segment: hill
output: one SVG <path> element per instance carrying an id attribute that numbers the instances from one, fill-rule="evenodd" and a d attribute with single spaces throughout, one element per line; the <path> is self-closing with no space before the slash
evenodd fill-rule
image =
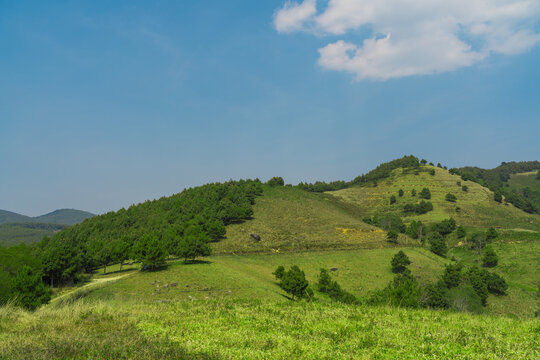
<path id="1" fill-rule="evenodd" d="M 531 232 L 540 232 L 540 216 L 527 213 L 510 204 L 496 202 L 492 191 L 473 181 L 466 181 L 444 169 L 427 165 L 421 167 L 421 171 L 411 168 L 401 168 L 393 170 L 390 176 L 380 181 L 362 186 L 354 186 L 340 190 L 327 192 L 347 203 L 357 206 L 362 216 L 368 216 L 377 214 L 392 213 L 403 217 L 404 222 L 410 222 L 416 219 L 429 224 L 452 217 L 456 220 L 457 224 L 476 229 L 493 227 L 510 231 L 527 230 Z M 406 213 L 403 208 L 407 204 L 414 204 L 420 201 L 419 194 L 423 188 L 429 188 L 432 198 L 425 200 L 433 203 L 433 210 L 421 215 Z M 456 198 L 455 202 L 447 201 L 446 194 L 453 194 Z M 392 195 L 396 197 L 396 202 L 390 205 L 390 199 Z M 403 190 L 403 196 L 399 196 L 399 189 Z M 467 191 L 463 191 L 463 186 L 467 186 Z M 416 197 L 411 193 L 416 190 Z"/>
<path id="2" fill-rule="evenodd" d="M 66 226 L 77 224 L 87 219 L 95 216 L 94 214 L 84 211 L 72 209 L 59 209 L 47 214 L 35 217 L 31 217 L 3 210 L 0 210 L 0 246 L 15 245 L 21 243 L 29 244 L 38 242 L 45 236 L 52 236 L 57 232 Z"/>
<path id="3" fill-rule="evenodd" d="M 35 217 L 32 219 L 36 222 L 54 224 L 68 225 L 72 225 L 80 223 L 87 219 L 95 216 L 96 215 L 89 212 L 73 209 L 59 209 L 47 214 Z"/>
<path id="4" fill-rule="evenodd" d="M 4 210 L 0 210 L 0 224 L 7 223 L 18 223 L 31 222 L 32 218 L 27 216 L 12 212 Z"/>
<path id="5" fill-rule="evenodd" d="M 511 190 L 516 192 L 521 195 L 527 199 L 538 209 L 540 209 L 540 180 L 538 171 L 531 172 L 512 174 L 508 180 L 505 185 Z"/>

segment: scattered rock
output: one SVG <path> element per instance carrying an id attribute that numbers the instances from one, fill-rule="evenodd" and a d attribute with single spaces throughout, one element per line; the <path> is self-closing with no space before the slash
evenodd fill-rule
<path id="1" fill-rule="evenodd" d="M 337 267 L 333 267 L 329 269 L 332 271 L 336 271 L 339 269 Z"/>
<path id="2" fill-rule="evenodd" d="M 172 287 L 175 287 L 179 284 L 177 282 L 173 282 L 169 285 Z"/>
<path id="3" fill-rule="evenodd" d="M 189 285 L 185 285 L 186 288 L 189 288 Z"/>
<path id="4" fill-rule="evenodd" d="M 239 230 L 243 233 L 247 230 L 244 229 Z"/>
<path id="5" fill-rule="evenodd" d="M 169 284 L 167 283 L 163 285 L 164 288 L 168 288 L 169 286 Z"/>
<path id="6" fill-rule="evenodd" d="M 206 287 L 202 289 L 204 290 L 202 291 L 209 291 L 210 289 Z"/>
<path id="7" fill-rule="evenodd" d="M 261 239 L 261 238 L 258 234 L 252 233 L 249 235 L 256 241 L 260 241 Z"/>

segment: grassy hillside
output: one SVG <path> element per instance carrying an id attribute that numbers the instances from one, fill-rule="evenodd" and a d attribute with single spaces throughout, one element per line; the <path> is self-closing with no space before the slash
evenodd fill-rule
<path id="1" fill-rule="evenodd" d="M 59 209 L 47 214 L 43 215 L 33 218 L 36 222 L 53 224 L 72 225 L 80 223 L 88 218 L 94 217 L 96 215 L 89 212 L 73 209 Z"/>
<path id="2" fill-rule="evenodd" d="M 232 253 L 275 252 L 322 249 L 367 248 L 389 247 L 385 239 L 386 233 L 361 221 L 361 217 L 356 207 L 341 203 L 338 199 L 324 194 L 307 192 L 297 188 L 289 187 L 271 187 L 265 186 L 263 196 L 258 198 L 254 207 L 253 219 L 248 221 L 227 226 L 226 238 L 212 245 L 215 253 Z M 258 234 L 261 238 L 260 242 L 255 241 L 250 237 L 251 233 Z M 415 244 L 419 242 L 404 238 L 403 242 Z"/>
<path id="3" fill-rule="evenodd" d="M 402 169 L 394 170 L 389 178 L 379 182 L 376 186 L 353 187 L 328 193 L 358 207 L 363 216 L 389 212 L 404 216 L 404 221 L 420 220 L 425 223 L 432 223 L 453 217 L 459 225 L 478 228 L 487 228 L 492 226 L 497 228 L 540 231 L 540 216 L 526 213 L 510 204 L 499 203 L 494 201 L 492 191 L 474 182 L 461 180 L 459 176 L 450 174 L 447 170 L 435 167 L 427 166 L 422 169 L 435 171 L 435 176 L 430 175 L 428 171 L 422 171 L 417 174 L 412 170 Z M 413 188 L 418 193 L 425 187 L 429 188 L 432 196 L 431 201 L 434 206 L 434 210 L 422 215 L 405 216 L 403 206 L 407 203 L 415 203 L 420 200 L 418 196 L 412 197 Z M 446 201 L 445 196 L 450 193 L 458 197 L 455 203 Z M 397 202 L 390 206 L 390 198 L 392 194 L 396 196 Z M 399 188 L 405 192 L 403 197 L 398 196 Z M 468 186 L 468 192 L 462 191 L 462 186 Z"/>
<path id="4" fill-rule="evenodd" d="M 45 236 L 50 236 L 64 227 L 62 225 L 35 223 L 7 223 L 5 224 L 0 224 L 0 246 L 5 246 L 14 245 L 22 243 L 29 244 L 40 241 Z"/>
<path id="5" fill-rule="evenodd" d="M 510 189 L 516 191 L 521 194 L 527 194 L 527 198 L 540 209 L 540 179 L 537 179 L 537 171 L 532 172 L 516 174 L 511 175 L 511 176 L 507 183 Z"/>

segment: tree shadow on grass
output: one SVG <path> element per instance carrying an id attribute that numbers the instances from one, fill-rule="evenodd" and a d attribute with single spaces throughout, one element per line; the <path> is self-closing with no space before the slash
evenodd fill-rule
<path id="1" fill-rule="evenodd" d="M 212 264 L 212 262 L 210 261 L 204 260 L 200 260 L 196 259 L 194 260 L 186 260 L 182 261 L 182 264 L 185 265 L 204 264 Z"/>

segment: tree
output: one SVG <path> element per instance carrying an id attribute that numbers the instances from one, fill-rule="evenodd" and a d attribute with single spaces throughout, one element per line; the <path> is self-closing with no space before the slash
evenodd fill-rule
<path id="1" fill-rule="evenodd" d="M 538 170 L 536 177 L 537 180 L 540 180 L 540 170 Z"/>
<path id="2" fill-rule="evenodd" d="M 387 241 L 392 243 L 397 244 L 398 234 L 398 233 L 396 230 L 392 229 L 388 231 L 387 236 Z"/>
<path id="3" fill-rule="evenodd" d="M 130 238 L 125 234 L 121 239 L 115 242 L 112 247 L 113 253 L 113 257 L 114 261 L 120 263 L 120 272 L 122 269 L 123 263 L 131 257 L 131 252 L 132 242 Z"/>
<path id="4" fill-rule="evenodd" d="M 403 273 L 399 273 L 395 275 L 393 280 L 384 289 L 374 293 L 369 300 L 370 303 L 377 304 L 391 304 L 395 306 L 417 308 L 419 305 L 420 296 L 422 291 L 415 278 L 410 273 L 405 272 Z"/>
<path id="5" fill-rule="evenodd" d="M 508 286 L 504 278 L 495 273 L 491 273 L 487 272 L 486 276 L 487 284 L 487 288 L 490 293 L 497 295 L 506 295 L 506 291 L 508 288 Z"/>
<path id="6" fill-rule="evenodd" d="M 397 200 L 395 195 L 392 195 L 390 198 L 390 203 L 391 205 L 396 203 Z"/>
<path id="7" fill-rule="evenodd" d="M 402 273 L 406 271 L 407 270 L 407 266 L 411 264 L 411 262 L 407 255 L 402 251 L 401 250 L 396 254 L 395 254 L 391 261 L 392 271 L 392 272 L 397 273 Z"/>
<path id="8" fill-rule="evenodd" d="M 429 189 L 430 188 L 423 188 L 421 192 L 419 193 L 419 197 L 422 199 L 431 199 L 431 193 Z"/>
<path id="9" fill-rule="evenodd" d="M 153 270 L 160 266 L 164 265 L 168 254 L 164 245 L 154 234 L 146 234 L 139 239 L 136 244 L 134 253 L 135 253 L 136 260 L 141 261 L 143 269 L 147 267 Z"/>
<path id="10" fill-rule="evenodd" d="M 466 235 L 466 231 L 464 227 L 462 226 L 458 226 L 456 232 L 457 238 L 460 239 L 465 237 Z"/>
<path id="11" fill-rule="evenodd" d="M 486 240 L 489 242 L 497 238 L 498 236 L 498 234 L 496 230 L 492 227 L 490 227 L 487 232 L 486 235 Z"/>
<path id="12" fill-rule="evenodd" d="M 431 176 L 435 176 L 435 170 L 434 169 L 431 169 L 430 168 L 429 173 Z"/>
<path id="13" fill-rule="evenodd" d="M 410 237 L 414 239 L 417 239 L 422 237 L 423 233 L 423 225 L 421 221 L 412 221 L 408 226 L 406 230 L 406 234 Z"/>
<path id="14" fill-rule="evenodd" d="M 13 287 L 16 294 L 15 303 L 18 305 L 31 310 L 35 309 L 41 305 L 49 302 L 51 298 L 51 289 L 44 285 L 44 284 L 40 273 L 25 265 L 19 270 L 13 283 Z"/>
<path id="15" fill-rule="evenodd" d="M 276 269 L 272 274 L 274 275 L 277 280 L 281 279 L 283 276 L 285 272 L 285 269 L 283 265 L 281 265 L 276 268 Z"/>
<path id="16" fill-rule="evenodd" d="M 449 234 L 453 232 L 456 228 L 456 223 L 454 219 L 450 218 L 451 219 L 446 219 L 440 222 L 433 225 L 433 230 L 438 232 L 442 235 L 444 236 Z"/>
<path id="17" fill-rule="evenodd" d="M 320 271 L 319 278 L 317 286 L 319 291 L 325 293 L 326 293 L 331 289 L 332 285 L 332 279 L 327 269 L 321 268 Z"/>
<path id="18" fill-rule="evenodd" d="M 305 277 L 305 274 L 298 266 L 294 265 L 289 270 L 284 272 L 279 285 L 282 289 L 292 296 L 292 300 L 296 299 L 295 298 L 299 299 L 310 296 L 310 292 L 306 289 L 308 289 L 309 284 Z"/>
<path id="19" fill-rule="evenodd" d="M 462 191 L 464 192 L 468 192 L 468 186 L 464 185 L 462 187 Z"/>
<path id="20" fill-rule="evenodd" d="M 446 201 L 451 202 L 455 202 L 457 201 L 457 197 L 454 195 L 449 193 L 445 195 L 447 196 L 445 197 Z"/>
<path id="21" fill-rule="evenodd" d="M 184 259 L 184 263 L 189 260 L 194 261 L 198 257 L 205 257 L 211 255 L 211 248 L 209 245 L 210 238 L 207 233 L 203 230 L 201 226 L 197 225 L 191 225 L 185 230 L 184 234 L 179 243 L 178 250 L 178 256 Z"/>
<path id="22" fill-rule="evenodd" d="M 415 205 L 415 212 L 420 215 L 428 212 L 433 210 L 433 205 L 431 202 L 427 202 L 423 200 L 418 203 L 420 204 Z"/>
<path id="23" fill-rule="evenodd" d="M 405 192 L 401 189 L 399 189 L 398 193 L 399 197 L 403 197 L 404 193 Z"/>
<path id="24" fill-rule="evenodd" d="M 487 298 L 489 294 L 488 289 L 487 282 L 485 276 L 485 272 L 482 272 L 477 266 L 473 266 L 468 270 L 467 275 L 468 280 L 471 285 L 479 297 L 484 307 L 487 303 Z"/>
<path id="25" fill-rule="evenodd" d="M 439 281 L 436 283 L 427 285 L 425 288 L 421 298 L 420 303 L 423 307 L 438 308 L 448 308 L 450 305 L 448 299 L 448 289 L 443 282 Z"/>
<path id="26" fill-rule="evenodd" d="M 411 192 L 411 194 L 414 198 L 416 195 L 416 191 L 414 188 Z"/>
<path id="27" fill-rule="evenodd" d="M 490 247 L 487 247 L 484 252 L 483 258 L 482 259 L 482 263 L 484 267 L 494 267 L 498 265 L 498 257 L 494 250 Z"/>
<path id="28" fill-rule="evenodd" d="M 445 266 L 445 270 L 442 276 L 442 281 L 445 285 L 446 287 L 450 289 L 451 288 L 456 287 L 460 284 L 461 280 L 462 265 L 460 264 L 449 264 Z"/>
<path id="29" fill-rule="evenodd" d="M 501 192 L 498 190 L 494 192 L 494 200 L 497 202 L 501 203 L 503 199 Z"/>
<path id="30" fill-rule="evenodd" d="M 422 165 L 423 165 L 427 164 L 427 160 L 423 159 L 420 161 Z"/>
<path id="31" fill-rule="evenodd" d="M 428 241 L 430 245 L 430 251 L 442 257 L 446 256 L 447 249 L 446 242 L 445 238 L 439 233 L 437 232 L 431 232 L 428 237 Z"/>
<path id="32" fill-rule="evenodd" d="M 267 185 L 274 187 L 277 186 L 284 186 L 284 181 L 282 177 L 273 177 L 267 181 Z"/>

